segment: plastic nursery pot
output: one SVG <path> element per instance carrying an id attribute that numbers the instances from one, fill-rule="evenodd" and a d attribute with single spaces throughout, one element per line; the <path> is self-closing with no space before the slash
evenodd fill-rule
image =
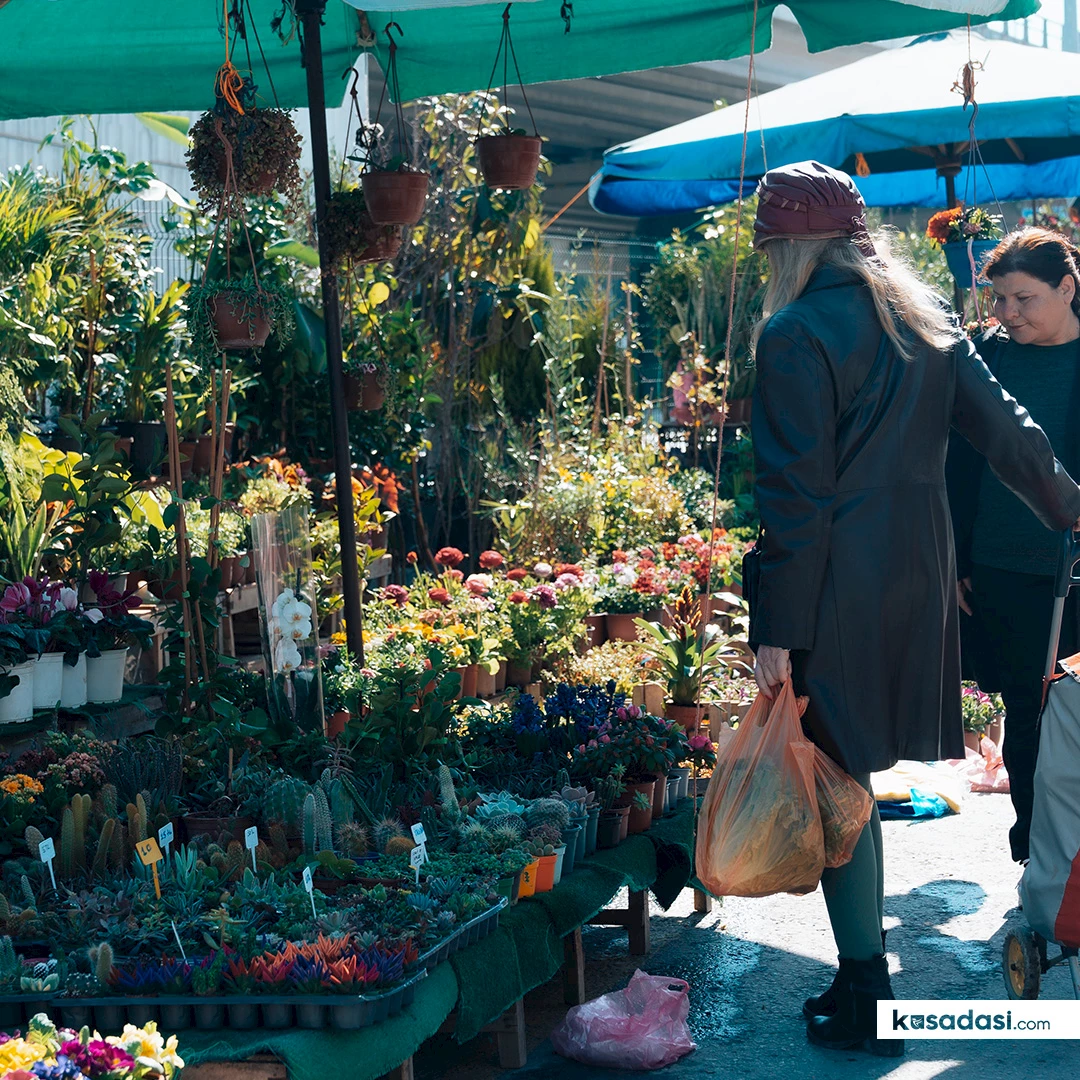
<path id="1" fill-rule="evenodd" d="M 643 617 L 641 612 L 634 614 L 616 614 L 608 613 L 605 617 L 606 634 L 608 640 L 633 642 L 637 640 L 637 628 L 634 623 L 635 618 Z"/>
<path id="2" fill-rule="evenodd" d="M 94 1007 L 94 1025 L 100 1032 L 114 1032 L 119 1033 L 123 1028 L 127 1020 L 128 1011 L 125 1005 L 98 1005 Z"/>
<path id="3" fill-rule="evenodd" d="M 150 1022 L 158 1021 L 159 1010 L 157 1004 L 140 1002 L 130 1004 L 127 1009 L 127 1021 L 139 1027 L 143 1027 Z"/>
<path id="4" fill-rule="evenodd" d="M 650 828 L 653 816 L 652 811 L 652 803 L 655 786 L 653 781 L 629 784 L 625 793 L 619 798 L 629 804 L 629 816 L 626 834 L 631 835 L 643 832 Z M 637 808 L 633 804 L 633 795 L 639 792 L 643 793 L 649 800 L 649 807 L 644 809 Z"/>
<path id="5" fill-rule="evenodd" d="M 598 804 L 587 807 L 587 818 L 585 832 L 585 856 L 591 855 L 596 851 L 598 842 L 598 824 L 601 812 Z"/>
<path id="6" fill-rule="evenodd" d="M 501 134 L 482 136 L 477 140 L 476 149 L 485 184 L 489 187 L 507 190 L 521 190 L 530 188 L 535 182 L 540 160 L 542 141 L 538 135 Z"/>
<path id="7" fill-rule="evenodd" d="M 33 697 L 33 708 L 52 710 L 58 706 L 62 694 L 63 653 L 43 653 L 34 662 Z"/>
<path id="8" fill-rule="evenodd" d="M 70 665 L 65 662 L 63 666 L 62 685 L 60 704 L 61 708 L 80 708 L 86 704 L 87 700 L 86 670 L 86 653 L 81 653 L 75 665 Z"/>
<path id="9" fill-rule="evenodd" d="M 568 874 L 573 872 L 577 858 L 578 841 L 582 830 L 580 825 L 572 823 L 562 834 L 562 840 L 565 847 L 565 853 L 562 864 L 562 873 Z"/>
<path id="10" fill-rule="evenodd" d="M 191 1007 L 187 1004 L 178 1004 L 161 1004 L 160 1009 L 160 1027 L 164 1032 L 169 1033 L 190 1028 L 192 1024 Z"/>
<path id="11" fill-rule="evenodd" d="M 121 440 L 130 439 L 128 457 L 133 470 L 139 473 L 150 474 L 156 469 L 165 453 L 166 440 L 165 425 L 159 421 L 117 421 L 117 432 L 121 437 L 116 444 L 119 450 Z"/>
<path id="12" fill-rule="evenodd" d="M 622 827 L 629 814 L 629 807 L 624 807 L 600 813 L 597 820 L 597 847 L 602 850 L 616 847 L 622 841 Z"/>
<path id="13" fill-rule="evenodd" d="M 91 703 L 113 703 L 121 700 L 123 692 L 125 668 L 129 649 L 125 648 L 106 650 L 97 657 L 86 657 L 86 685 L 87 701 Z"/>
<path id="14" fill-rule="evenodd" d="M 320 1029 L 326 1026 L 326 1006 L 318 1003 L 298 1002 L 295 1007 L 296 1013 L 296 1027 L 312 1030 Z"/>
<path id="15" fill-rule="evenodd" d="M 535 893 L 544 893 L 552 890 L 555 883 L 555 875 L 558 856 L 554 854 L 549 856 L 539 856 L 538 861 L 538 867 L 536 873 Z"/>
<path id="16" fill-rule="evenodd" d="M 351 714 L 349 710 L 339 710 L 330 715 L 327 721 L 327 725 L 326 734 L 328 738 L 333 739 L 339 738 L 351 718 Z"/>
<path id="17" fill-rule="evenodd" d="M 234 1030 L 250 1030 L 259 1027 L 259 1005 L 255 1003 L 231 1003 L 227 1005 L 228 1027 Z"/>
<path id="18" fill-rule="evenodd" d="M 663 816 L 666 810 L 667 802 L 667 778 L 666 774 L 656 774 L 654 778 L 652 812 L 652 818 L 655 820 Z"/>
<path id="19" fill-rule="evenodd" d="M 523 898 L 533 896 L 536 890 L 536 886 L 539 867 L 539 860 L 535 859 L 522 870 L 521 879 L 519 889 L 519 898 Z"/>
<path id="20" fill-rule="evenodd" d="M 375 1003 L 368 1001 L 351 1001 L 347 1003 L 330 1005 L 330 1027 L 339 1030 L 357 1030 L 368 1026 L 374 1021 Z"/>
<path id="21" fill-rule="evenodd" d="M 500 663 L 499 669 L 495 676 L 495 692 L 499 693 L 505 690 L 507 684 L 508 662 L 503 659 Z"/>
<path id="22" fill-rule="evenodd" d="M 567 848 L 564 843 L 555 849 L 555 858 L 556 856 L 555 871 L 553 877 L 553 885 L 556 886 L 560 884 L 566 867 L 566 856 Z"/>
<path id="23" fill-rule="evenodd" d="M 478 666 L 477 675 L 476 692 L 476 696 L 480 698 L 491 698 L 496 692 L 496 676 L 488 672 L 485 667 Z"/>
<path id="24" fill-rule="evenodd" d="M 423 215 L 427 193 L 429 176 L 424 172 L 395 171 L 376 171 L 364 173 L 361 179 L 367 211 L 375 223 L 381 225 L 415 225 Z"/>
<path id="25" fill-rule="evenodd" d="M 224 1026 L 226 1009 L 225 1003 L 221 1002 L 194 1003 L 193 1008 L 195 1027 L 201 1030 L 218 1030 Z"/>
<path id="26" fill-rule="evenodd" d="M 691 771 L 690 767 L 686 766 L 683 766 L 673 769 L 670 775 L 674 775 L 678 777 L 678 784 L 677 801 L 687 798 Z"/>
<path id="27" fill-rule="evenodd" d="M 364 372 L 359 375 L 346 374 L 344 378 L 345 398 L 347 408 L 351 410 L 375 411 L 381 408 L 385 400 L 385 391 L 379 383 L 377 372 Z"/>
<path id="28" fill-rule="evenodd" d="M 666 813 L 671 813 L 675 811 L 678 801 L 678 790 L 680 781 L 678 776 L 669 775 L 667 779 L 667 786 Z"/>
<path id="29" fill-rule="evenodd" d="M 695 732 L 700 726 L 706 712 L 705 706 L 667 704 L 664 711 L 665 717 L 680 724 L 683 728 L 690 732 Z"/>
<path id="30" fill-rule="evenodd" d="M 531 665 L 525 665 L 511 662 L 507 664 L 506 685 L 522 688 L 528 685 L 531 680 L 532 672 Z"/>
<path id="31" fill-rule="evenodd" d="M 588 816 L 583 813 L 580 818 L 572 818 L 572 824 L 577 825 L 578 829 L 575 846 L 574 863 L 575 867 L 579 865 L 586 856 L 586 850 L 588 823 Z"/>
<path id="32" fill-rule="evenodd" d="M 587 636 L 587 643 L 589 648 L 594 648 L 604 644 L 607 639 L 606 620 L 606 614 L 594 614 L 586 616 L 585 621 Z"/>
<path id="33" fill-rule="evenodd" d="M 281 1029 L 293 1027 L 293 1004 L 284 1002 L 269 1002 L 260 1004 L 262 1019 L 262 1026 L 269 1029 Z"/>
<path id="34" fill-rule="evenodd" d="M 271 327 L 265 307 L 259 302 L 254 302 L 244 293 L 223 291 L 211 299 L 210 304 L 218 348 L 225 350 L 238 350 L 260 348 L 266 343 Z"/>
<path id="35" fill-rule="evenodd" d="M 90 1026 L 93 1021 L 93 1006 L 79 1005 L 68 1005 L 61 1003 L 59 1007 L 59 1019 L 62 1026 L 78 1031 L 85 1026 Z M 5 1018 L 4 1011 L 6 1007 L 0 1006 L 0 1026 L 7 1030 L 21 1023 L 21 1013 L 13 1020 Z M 168 1027 L 170 1031 L 176 1028 Z"/>
<path id="36" fill-rule="evenodd" d="M 0 724 L 22 722 L 32 719 L 34 707 L 35 665 L 33 661 L 28 662 L 3 669 L 4 673 L 18 677 L 18 683 L 5 698 L 0 698 Z"/>

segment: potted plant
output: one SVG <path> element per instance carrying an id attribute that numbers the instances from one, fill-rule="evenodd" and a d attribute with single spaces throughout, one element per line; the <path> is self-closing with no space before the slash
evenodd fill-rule
<path id="1" fill-rule="evenodd" d="M 241 561 L 248 544 L 248 531 L 246 519 L 234 509 L 223 507 L 219 516 L 218 527 L 219 565 L 221 576 L 220 588 L 228 589 L 243 583 L 244 571 Z"/>
<path id="2" fill-rule="evenodd" d="M 18 626 L 0 625 L 0 724 L 19 722 L 31 719 L 33 715 L 34 683 L 34 671 L 24 634 Z"/>
<path id="3" fill-rule="evenodd" d="M 94 703 L 112 703 L 120 700 L 123 692 L 125 666 L 130 644 L 135 644 L 148 649 L 154 629 L 153 624 L 132 614 L 132 609 L 139 606 L 139 598 L 131 591 L 120 592 L 113 588 L 107 575 L 99 571 L 90 571 L 89 583 L 96 596 L 96 604 L 85 612 L 85 618 L 92 626 L 92 636 L 98 655 L 87 659 L 87 701 Z"/>
<path id="4" fill-rule="evenodd" d="M 705 707 L 703 703 L 713 693 L 716 676 L 736 662 L 737 656 L 717 624 L 702 624 L 700 603 L 687 584 L 671 609 L 671 623 L 669 627 L 640 619 L 635 620 L 636 627 L 642 631 L 642 647 L 666 682 L 669 702 L 664 713 L 669 719 L 676 720 L 688 730 L 697 730 Z"/>
<path id="5" fill-rule="evenodd" d="M 221 205 L 231 215 L 243 214 L 243 196 L 266 196 L 276 191 L 290 201 L 297 201 L 302 185 L 299 169 L 301 140 L 289 113 L 279 108 L 256 108 L 253 83 L 247 78 L 234 105 L 219 97 L 214 110 L 204 113 L 192 126 L 186 159 L 193 186 L 199 196 L 200 209 L 213 214 Z"/>
<path id="6" fill-rule="evenodd" d="M 191 969 L 191 992 L 198 998 L 216 997 L 221 991 L 221 980 L 225 973 L 225 952 L 222 948 L 211 956 L 206 956 Z M 211 1002 L 195 1002 L 195 1026 L 203 1031 L 216 1031 L 225 1024 L 225 1004 L 222 1000 Z"/>
<path id="7" fill-rule="evenodd" d="M 320 236 L 326 243 L 334 264 L 338 266 L 344 264 L 359 265 L 388 262 L 399 253 L 403 241 L 402 230 L 398 227 L 376 224 L 367 209 L 363 187 L 341 188 L 330 195 L 323 220 L 320 226 Z"/>
<path id="8" fill-rule="evenodd" d="M 965 207 L 960 205 L 934 214 L 928 221 L 926 236 L 942 248 L 950 271 L 959 287 L 966 288 L 985 283 L 979 272 L 984 259 L 1000 240 L 1003 234 L 1002 219 L 980 207 Z"/>
<path id="9" fill-rule="evenodd" d="M 996 743 L 1000 742 L 1001 724 L 1004 713 L 1004 708 L 999 694 L 988 694 L 980 690 L 976 684 L 966 683 L 962 690 L 962 711 L 965 746 L 979 753 L 982 736 L 986 736 Z"/>
<path id="10" fill-rule="evenodd" d="M 622 765 L 615 765 L 609 773 L 596 782 L 596 791 L 598 796 L 600 809 L 597 828 L 597 848 L 606 849 L 616 847 L 625 838 L 630 810 L 629 806 L 615 806 L 625 792 L 624 776 L 626 771 Z"/>
<path id="11" fill-rule="evenodd" d="M 284 340 L 291 330 L 293 319 L 291 298 L 283 287 L 271 282 L 261 282 L 250 274 L 241 279 L 215 279 L 199 282 L 192 286 L 188 296 L 188 326 L 195 356 L 202 361 L 216 361 L 222 351 L 255 349 L 264 346 L 271 332 Z"/>
<path id="12" fill-rule="evenodd" d="M 638 589 L 639 575 L 634 566 L 625 560 L 616 562 L 602 570 L 600 575 L 599 604 L 606 611 L 605 622 L 606 636 L 609 641 L 637 641 L 636 621 L 644 616 L 647 604 L 651 605 L 651 601 Z"/>

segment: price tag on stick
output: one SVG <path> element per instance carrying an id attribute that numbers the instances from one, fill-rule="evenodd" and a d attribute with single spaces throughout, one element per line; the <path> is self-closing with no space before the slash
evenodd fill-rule
<path id="1" fill-rule="evenodd" d="M 411 832 L 414 843 L 418 845 L 425 845 L 427 839 L 425 830 L 422 823 L 418 823 L 411 826 Z"/>
<path id="2" fill-rule="evenodd" d="M 170 854 L 170 847 L 174 837 L 174 827 L 172 823 L 168 822 L 159 829 L 157 835 L 158 843 L 167 859 Z"/>
<path id="3" fill-rule="evenodd" d="M 313 919 L 317 919 L 317 914 L 314 902 L 313 893 L 313 883 L 311 871 L 309 867 L 305 867 L 303 871 L 303 883 L 305 888 L 308 893 L 311 904 Z"/>
<path id="4" fill-rule="evenodd" d="M 39 845 L 39 859 L 46 864 L 48 868 L 53 888 L 56 892 L 56 883 L 53 865 L 53 861 L 55 857 L 55 844 L 53 838 L 44 838 Z"/>
<path id="5" fill-rule="evenodd" d="M 426 860 L 426 849 L 424 844 L 419 844 L 410 851 L 410 865 L 414 869 L 417 887 L 419 885 L 419 880 L 420 868 Z"/>
<path id="6" fill-rule="evenodd" d="M 250 851 L 253 871 L 257 874 L 256 851 L 259 842 L 257 826 L 252 826 L 245 829 L 245 846 Z"/>
<path id="7" fill-rule="evenodd" d="M 151 866 L 156 896 L 160 901 L 161 895 L 160 882 L 157 867 L 157 863 L 163 860 L 163 856 L 156 839 L 152 837 L 136 844 L 136 853 L 144 866 Z"/>

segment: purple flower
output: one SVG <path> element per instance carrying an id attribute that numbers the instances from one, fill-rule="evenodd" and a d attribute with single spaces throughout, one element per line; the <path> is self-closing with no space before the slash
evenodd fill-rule
<path id="1" fill-rule="evenodd" d="M 30 1071 L 41 1080 L 86 1080 L 78 1064 L 61 1052 L 57 1056 L 56 1065 L 50 1065 L 43 1061 L 37 1061 L 31 1067 Z"/>
<path id="2" fill-rule="evenodd" d="M 554 586 L 544 584 L 536 586 L 530 590 L 530 596 L 538 602 L 541 608 L 548 609 L 554 609 L 557 605 L 557 596 Z"/>
<path id="3" fill-rule="evenodd" d="M 91 1040 L 85 1047 L 77 1038 L 62 1044 L 60 1054 L 71 1060 L 77 1067 L 77 1071 L 93 1080 L 98 1077 L 109 1073 L 127 1071 L 134 1068 L 134 1058 L 127 1051 L 101 1040 Z"/>

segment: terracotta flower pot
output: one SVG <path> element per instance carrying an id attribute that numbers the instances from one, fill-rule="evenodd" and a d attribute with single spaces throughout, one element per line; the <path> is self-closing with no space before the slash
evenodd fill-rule
<path id="1" fill-rule="evenodd" d="M 700 726 L 706 711 L 705 706 L 666 704 L 664 714 L 666 718 L 677 722 L 689 732 L 695 732 Z"/>
<path id="2" fill-rule="evenodd" d="M 429 177 L 425 172 L 375 171 L 362 174 L 361 178 L 367 210 L 375 224 L 407 226 L 415 225 L 422 217 L 425 206 Z"/>
<path id="3" fill-rule="evenodd" d="M 531 135 L 500 134 L 479 137 L 476 144 L 477 153 L 485 184 L 489 187 L 507 190 L 522 190 L 530 188 L 535 183 L 540 160 L 542 142 L 539 136 Z"/>
<path id="4" fill-rule="evenodd" d="M 340 710 L 331 714 L 327 721 L 327 726 L 326 733 L 328 738 L 335 739 L 339 737 L 343 732 L 351 717 L 350 710 Z"/>
<path id="5" fill-rule="evenodd" d="M 237 554 L 222 558 L 220 562 L 221 576 L 221 589 L 228 589 L 239 583 L 243 575 L 243 571 L 240 565 L 240 558 Z"/>
<path id="6" fill-rule="evenodd" d="M 476 696 L 483 698 L 491 698 L 496 692 L 496 676 L 489 673 L 485 667 L 479 666 L 477 673 Z"/>
<path id="7" fill-rule="evenodd" d="M 629 808 L 628 834 L 634 834 L 644 832 L 650 828 L 652 822 L 655 784 L 653 780 L 628 784 L 624 793 L 619 798 L 618 803 Z M 649 801 L 649 807 L 645 809 L 639 809 L 633 805 L 634 794 L 641 792 Z"/>
<path id="8" fill-rule="evenodd" d="M 365 229 L 365 246 L 354 257 L 352 261 L 358 265 L 383 263 L 390 261 L 396 257 L 402 247 L 403 239 L 400 228 L 389 226 L 379 226 L 371 222 L 370 229 Z"/>
<path id="9" fill-rule="evenodd" d="M 508 661 L 501 660 L 499 670 L 496 674 L 495 679 L 496 684 L 495 688 L 497 694 L 506 689 L 508 674 Z"/>
<path id="10" fill-rule="evenodd" d="M 595 648 L 605 643 L 607 639 L 606 614 L 593 614 L 585 617 L 587 644 L 588 648 Z"/>
<path id="11" fill-rule="evenodd" d="M 468 698 L 470 697 L 475 698 L 477 695 L 479 667 L 475 664 L 471 664 L 461 669 L 462 677 L 462 696 Z"/>
<path id="12" fill-rule="evenodd" d="M 625 614 L 621 613 L 615 614 L 609 613 L 605 616 L 606 634 L 608 640 L 633 642 L 637 640 L 637 628 L 634 623 L 634 619 L 643 617 L 641 612 L 635 614 L 629 613 Z"/>
<path id="13" fill-rule="evenodd" d="M 215 329 L 218 348 L 225 350 L 239 350 L 259 348 L 266 344 L 271 327 L 265 307 L 245 294 L 224 291 L 211 299 L 211 314 Z"/>

